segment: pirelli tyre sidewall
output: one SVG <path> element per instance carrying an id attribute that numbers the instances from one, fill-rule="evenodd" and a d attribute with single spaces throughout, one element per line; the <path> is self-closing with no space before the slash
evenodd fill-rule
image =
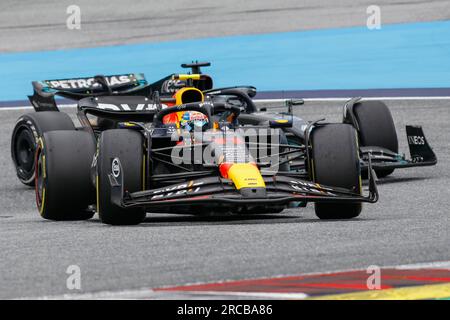
<path id="1" fill-rule="evenodd" d="M 311 166 L 314 181 L 318 183 L 330 186 L 346 188 L 357 194 L 362 194 L 361 174 L 357 133 L 353 126 L 346 124 L 328 124 L 313 129 L 311 137 L 312 147 L 312 161 Z M 350 219 L 358 216 L 362 209 L 362 202 L 348 203 L 315 203 L 315 211 L 317 216 L 321 219 Z"/>
<path id="2" fill-rule="evenodd" d="M 145 219 L 145 210 L 142 208 L 123 208 L 116 205 L 111 201 L 111 186 L 109 180 L 109 176 L 112 172 L 112 162 L 117 158 L 119 159 L 123 170 L 122 174 L 124 178 L 124 190 L 130 193 L 143 190 L 145 186 L 145 178 L 143 138 L 141 133 L 127 129 L 114 129 L 104 131 L 98 139 L 96 159 L 96 185 L 97 211 L 102 222 L 107 224 L 116 225 L 129 225 L 138 224 Z"/>
<path id="3" fill-rule="evenodd" d="M 22 183 L 29 186 L 34 186 L 35 174 L 35 153 L 38 140 L 46 131 L 63 130 L 75 130 L 75 126 L 70 118 L 67 114 L 54 111 L 46 111 L 44 112 L 35 112 L 23 115 L 16 122 L 11 139 L 11 156 L 16 169 L 17 176 Z"/>
<path id="4" fill-rule="evenodd" d="M 89 210 L 89 206 L 95 204 L 95 191 L 90 179 L 90 169 L 95 149 L 95 143 L 92 137 L 89 133 L 82 131 L 63 130 L 61 131 L 53 131 L 47 132 L 39 139 L 36 154 L 36 172 L 35 183 L 36 203 L 40 214 L 43 218 L 51 220 L 82 220 L 91 218 L 95 212 L 93 210 Z"/>
<path id="5" fill-rule="evenodd" d="M 398 153 L 398 140 L 394 122 L 390 111 L 384 103 L 380 101 L 363 101 L 355 104 L 354 109 L 356 120 L 358 122 L 360 142 L 362 146 L 376 146 L 385 148 L 393 152 Z M 393 173 L 394 169 L 377 169 L 376 172 L 378 177 L 384 177 Z M 366 172 L 363 176 L 367 176 Z"/>

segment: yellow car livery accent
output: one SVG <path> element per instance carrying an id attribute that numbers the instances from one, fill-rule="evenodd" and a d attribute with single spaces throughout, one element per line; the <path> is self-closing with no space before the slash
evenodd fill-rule
<path id="1" fill-rule="evenodd" d="M 191 80 L 189 79 L 195 80 L 199 80 L 201 79 L 201 75 L 199 74 L 178 74 L 171 77 L 175 80 Z"/>
<path id="2" fill-rule="evenodd" d="M 265 183 L 263 179 L 259 170 L 255 164 L 249 163 L 238 163 L 236 164 L 232 164 L 228 171 L 228 178 L 232 180 L 236 188 L 236 189 L 240 190 L 242 188 L 250 188 L 265 187 Z"/>
<path id="3" fill-rule="evenodd" d="M 199 98 L 199 101 L 194 101 L 197 102 L 202 102 L 204 101 L 204 97 L 203 93 L 199 89 L 191 87 L 184 87 L 186 88 L 182 88 L 175 93 L 176 105 L 180 105 L 186 102 L 184 101 L 183 100 L 183 95 L 190 91 L 195 91 Z M 192 101 L 187 101 L 190 102 L 194 102 Z"/>

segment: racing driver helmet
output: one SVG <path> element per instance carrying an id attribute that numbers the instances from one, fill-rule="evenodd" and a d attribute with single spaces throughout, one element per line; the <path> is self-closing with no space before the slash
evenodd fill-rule
<path id="1" fill-rule="evenodd" d="M 194 111 L 187 111 L 182 114 L 182 115 L 179 122 L 180 128 L 180 129 L 185 130 L 191 132 L 195 130 L 195 129 L 199 129 L 203 130 L 209 122 L 207 116 L 200 112 Z"/>

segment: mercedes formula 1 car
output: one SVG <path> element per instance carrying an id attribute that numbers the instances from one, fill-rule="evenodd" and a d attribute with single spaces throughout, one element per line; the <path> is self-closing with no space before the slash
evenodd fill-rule
<path id="1" fill-rule="evenodd" d="M 410 154 L 409 158 L 399 152 L 397 134 L 392 115 L 386 104 L 381 101 L 365 101 L 358 97 L 346 102 L 343 108 L 343 122 L 351 125 L 357 130 L 360 149 L 362 174 L 363 178 L 367 178 L 368 158 L 371 157 L 373 166 L 378 178 L 383 178 L 393 173 L 395 169 L 424 166 L 434 166 L 437 162 L 437 157 L 428 143 L 421 126 L 413 125 L 406 125 L 407 140 Z M 241 123 L 252 124 L 262 124 L 271 119 L 290 119 L 293 123 L 292 127 L 282 129 L 286 132 L 289 144 L 304 144 L 306 139 L 305 130 L 309 126 L 309 122 L 298 117 L 292 116 L 294 106 L 303 104 L 303 100 L 286 100 L 286 111 L 281 113 L 271 112 L 266 108 L 259 110 L 252 99 L 256 94 L 256 88 L 251 86 L 214 89 L 212 79 L 209 75 L 202 74 L 200 68 L 210 66 L 209 62 L 197 63 L 183 64 L 183 68 L 191 68 L 195 80 L 189 80 L 186 75 L 181 78 L 178 74 L 171 75 L 153 84 L 154 89 L 158 90 L 167 97 L 172 96 L 175 92 L 192 87 L 199 89 L 213 101 L 217 100 L 221 101 L 226 100 L 241 106 L 244 110 L 239 119 Z M 301 161 L 293 161 L 291 169 L 297 170 L 305 167 Z"/>
<path id="2" fill-rule="evenodd" d="M 257 114 L 249 95 L 249 88 L 231 88 L 214 91 L 203 86 L 202 90 L 192 84 L 208 79 L 196 74 L 174 75 L 170 79 L 187 81 L 189 85 L 179 88 L 169 97 L 146 83 L 141 75 L 130 75 L 33 82 L 35 93 L 30 99 L 37 112 L 23 116 L 18 121 L 13 134 L 13 153 L 19 176 L 27 184 L 34 174 L 37 207 L 43 218 L 55 220 L 89 219 L 97 211 L 102 222 L 110 224 L 139 224 L 148 212 L 161 212 L 195 214 L 252 214 L 280 212 L 291 204 L 314 202 L 317 216 L 322 219 L 354 218 L 360 214 L 363 202 L 376 203 L 378 196 L 370 154 L 367 158 L 368 191 L 364 192 L 361 181 L 361 162 L 357 131 L 352 125 L 345 123 L 306 122 L 286 113 L 269 119 Z M 58 110 L 55 95 L 77 100 L 77 115 L 82 127 L 76 128 L 68 115 Z M 302 135 L 292 139 L 297 127 L 302 129 Z M 33 144 L 37 138 L 36 151 Z"/>
<path id="3" fill-rule="evenodd" d="M 357 130 L 360 149 L 362 174 L 363 178 L 367 178 L 368 159 L 370 155 L 378 178 L 383 178 L 393 173 L 395 169 L 424 166 L 431 166 L 437 164 L 437 158 L 427 141 L 421 126 L 413 125 L 406 125 L 406 133 L 410 156 L 409 158 L 399 153 L 397 133 L 391 113 L 386 104 L 381 101 L 365 101 L 360 98 L 354 98 L 346 102 L 343 108 L 343 122 L 351 125 Z M 191 74 L 172 74 L 149 85 L 152 90 L 158 91 L 168 104 L 180 104 L 182 100 L 200 101 L 205 97 L 213 101 L 226 101 L 239 106 L 245 111 L 241 113 L 239 120 L 244 124 L 263 124 L 272 119 L 290 119 L 293 123 L 292 127 L 283 129 L 290 144 L 301 144 L 305 142 L 305 129 L 308 125 L 307 121 L 298 117 L 292 116 L 294 106 L 303 104 L 303 100 L 286 100 L 286 112 L 278 113 L 267 111 L 267 107 L 260 111 L 252 99 L 256 94 L 256 88 L 251 86 L 243 86 L 214 89 L 212 77 L 201 72 L 201 68 L 210 66 L 210 62 L 194 62 L 190 64 L 182 64 L 182 68 L 191 68 Z M 298 170 L 305 166 L 301 161 L 295 161 L 291 163 L 292 170 Z"/>

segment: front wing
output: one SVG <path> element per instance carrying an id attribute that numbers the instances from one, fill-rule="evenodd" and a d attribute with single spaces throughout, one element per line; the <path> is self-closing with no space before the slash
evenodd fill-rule
<path id="1" fill-rule="evenodd" d="M 368 194 L 364 196 L 347 189 L 327 186 L 296 178 L 285 175 L 279 175 L 263 177 L 267 188 L 251 192 L 243 192 L 236 189 L 232 181 L 218 176 L 211 176 L 194 180 L 190 180 L 180 184 L 176 184 L 166 187 L 130 193 L 123 189 L 123 171 L 119 162 L 120 169 L 118 175 L 111 173 L 109 177 L 111 188 L 111 200 L 115 205 L 125 208 L 131 207 L 164 208 L 176 206 L 207 205 L 212 204 L 224 207 L 257 206 L 267 206 L 286 205 L 292 202 L 322 202 L 345 203 L 366 202 L 375 203 L 378 199 L 378 193 L 375 181 L 375 177 L 369 158 Z"/>
<path id="2" fill-rule="evenodd" d="M 410 159 L 407 159 L 405 155 L 401 155 L 385 148 L 365 146 L 360 148 L 363 157 L 361 157 L 363 170 L 368 168 L 368 160 L 370 156 L 372 167 L 376 170 L 404 168 L 423 166 L 431 166 L 437 164 L 437 158 L 431 147 L 430 147 L 420 126 L 415 126 L 407 125 L 406 128 L 407 139 L 410 153 Z"/>

